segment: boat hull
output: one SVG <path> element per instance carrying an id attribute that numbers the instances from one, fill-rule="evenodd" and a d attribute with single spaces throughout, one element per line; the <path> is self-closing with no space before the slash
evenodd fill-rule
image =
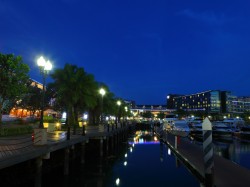
<path id="1" fill-rule="evenodd" d="M 187 137 L 189 135 L 189 131 L 185 131 L 175 130 L 169 130 L 168 132 L 176 136 Z"/>

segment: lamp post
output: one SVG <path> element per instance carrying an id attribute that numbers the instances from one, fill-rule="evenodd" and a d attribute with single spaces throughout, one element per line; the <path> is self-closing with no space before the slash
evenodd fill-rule
<path id="1" fill-rule="evenodd" d="M 101 125 L 103 124 L 103 120 L 102 122 L 103 118 L 103 96 L 104 96 L 106 92 L 102 87 L 99 91 L 99 92 L 101 95 Z"/>
<path id="2" fill-rule="evenodd" d="M 46 78 L 49 72 L 52 68 L 52 65 L 50 61 L 45 61 L 44 57 L 42 55 L 37 61 L 37 65 L 39 66 L 40 72 L 42 76 L 43 79 L 42 84 L 42 93 L 41 108 L 41 112 L 40 119 L 39 128 L 43 128 L 43 118 L 44 102 L 45 90 Z"/>
<path id="3" fill-rule="evenodd" d="M 120 114 L 120 109 L 121 101 L 119 100 L 117 101 L 118 109 L 118 113 L 117 118 L 116 127 L 117 129 L 117 125 L 120 120 L 119 118 Z"/>

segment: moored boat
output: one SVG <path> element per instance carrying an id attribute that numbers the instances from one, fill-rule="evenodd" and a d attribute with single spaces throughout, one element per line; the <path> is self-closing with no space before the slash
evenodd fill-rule
<path id="1" fill-rule="evenodd" d="M 163 130 L 167 130 L 170 129 L 173 124 L 174 121 L 178 120 L 177 116 L 174 114 L 170 114 L 166 115 L 166 116 L 163 120 Z"/>
<path id="2" fill-rule="evenodd" d="M 167 129 L 168 132 L 176 136 L 187 137 L 189 135 L 190 131 L 190 129 L 187 122 L 184 120 L 177 120 L 173 121 L 173 122 L 169 129 Z"/>
<path id="3" fill-rule="evenodd" d="M 202 133 L 202 125 L 203 119 L 201 118 L 193 117 L 195 118 L 190 118 L 186 119 L 187 122 L 190 129 L 190 135 L 194 137 L 201 138 L 203 134 Z"/>
<path id="4" fill-rule="evenodd" d="M 234 131 L 232 130 L 230 126 L 227 125 L 222 122 L 213 122 L 212 125 L 213 123 L 212 129 L 212 133 L 213 137 L 218 138 L 232 138 L 233 134 Z"/>
<path id="5" fill-rule="evenodd" d="M 245 125 L 245 121 L 241 118 L 227 118 L 223 120 L 222 123 L 228 126 L 232 129 L 233 132 L 237 132 L 241 130 L 239 129 Z"/>

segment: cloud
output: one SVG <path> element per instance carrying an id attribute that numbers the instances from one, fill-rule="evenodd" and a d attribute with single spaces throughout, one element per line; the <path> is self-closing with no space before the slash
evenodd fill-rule
<path id="1" fill-rule="evenodd" d="M 185 16 L 192 19 L 200 21 L 211 24 L 216 24 L 220 25 L 225 23 L 225 22 L 229 21 L 225 16 L 224 14 L 217 15 L 212 11 L 207 11 L 199 13 L 193 11 L 189 9 L 186 9 L 177 13 L 179 15 Z"/>

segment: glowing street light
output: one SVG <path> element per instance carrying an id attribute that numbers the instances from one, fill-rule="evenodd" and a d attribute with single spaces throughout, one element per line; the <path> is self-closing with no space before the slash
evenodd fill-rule
<path id="1" fill-rule="evenodd" d="M 106 93 L 106 92 L 102 87 L 99 91 L 99 92 L 101 95 L 101 124 L 103 124 L 103 97 Z"/>
<path id="2" fill-rule="evenodd" d="M 118 107 L 119 106 L 121 105 L 121 101 L 119 99 L 117 102 Z"/>
<path id="3" fill-rule="evenodd" d="M 40 121 L 39 128 L 43 128 L 43 117 L 44 103 L 45 87 L 46 82 L 46 78 L 49 72 L 52 68 L 52 65 L 50 61 L 48 60 L 46 61 L 42 55 L 41 57 L 39 57 L 37 61 L 37 65 L 39 66 L 40 72 L 42 76 L 43 80 L 42 85 L 42 93 L 41 110 Z"/>
<path id="4" fill-rule="evenodd" d="M 121 101 L 119 100 L 117 101 L 118 109 L 117 122 L 118 124 L 119 120 L 119 116 L 120 110 Z"/>

